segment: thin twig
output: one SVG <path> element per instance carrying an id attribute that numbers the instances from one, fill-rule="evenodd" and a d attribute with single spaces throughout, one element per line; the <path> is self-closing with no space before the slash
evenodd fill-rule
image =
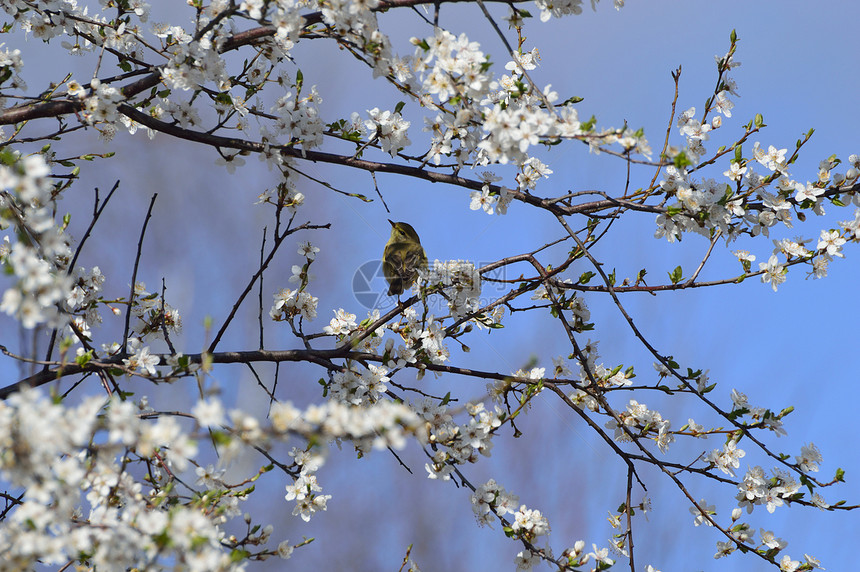
<path id="1" fill-rule="evenodd" d="M 137 250 L 131 280 L 130 291 L 125 319 L 122 344 L 120 354 L 127 355 L 127 347 L 130 328 L 130 320 L 133 307 L 135 292 L 135 288 L 139 265 L 141 257 L 143 243 L 148 223 L 151 217 L 155 202 L 158 194 L 154 193 L 151 198 L 150 202 L 141 231 L 137 246 Z"/>

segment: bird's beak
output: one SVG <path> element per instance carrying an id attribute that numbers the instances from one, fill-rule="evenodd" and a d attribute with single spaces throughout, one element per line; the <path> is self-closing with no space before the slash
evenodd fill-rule
<path id="1" fill-rule="evenodd" d="M 396 223 L 392 221 L 389 218 L 388 221 L 391 225 L 393 229 L 396 225 Z"/>

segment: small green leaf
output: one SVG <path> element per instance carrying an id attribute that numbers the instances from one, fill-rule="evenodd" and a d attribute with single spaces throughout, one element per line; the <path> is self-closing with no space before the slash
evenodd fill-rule
<path id="1" fill-rule="evenodd" d="M 231 562 L 235 563 L 243 561 L 248 559 L 252 555 L 248 550 L 233 549 L 230 554 L 230 558 Z"/>
<path id="2" fill-rule="evenodd" d="M 92 360 L 93 356 L 93 350 L 90 350 L 80 355 L 76 356 L 75 361 L 79 366 L 85 366 L 88 362 Z"/>
<path id="3" fill-rule="evenodd" d="M 595 273 L 590 271 L 585 271 L 579 278 L 579 283 L 582 284 L 586 284 L 596 275 Z"/>
<path id="4" fill-rule="evenodd" d="M 673 159 L 673 163 L 676 168 L 682 169 L 686 166 L 692 165 L 692 163 L 689 159 L 684 152 L 679 152 Z"/>

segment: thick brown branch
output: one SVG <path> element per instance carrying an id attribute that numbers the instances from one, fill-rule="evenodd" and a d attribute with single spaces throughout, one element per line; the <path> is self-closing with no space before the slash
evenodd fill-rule
<path id="1" fill-rule="evenodd" d="M 445 183 L 473 190 L 481 190 L 486 183 L 479 180 L 467 179 L 454 174 L 449 174 L 426 170 L 420 167 L 391 163 L 384 163 L 360 159 L 350 155 L 340 155 L 321 151 L 301 150 L 288 146 L 278 146 L 282 154 L 294 158 L 341 165 L 362 169 L 373 173 L 380 172 L 404 175 L 432 182 Z M 177 125 L 163 122 L 129 105 L 122 104 L 119 109 L 122 113 L 137 122 L 152 129 L 175 137 L 216 147 L 233 149 L 258 153 L 266 149 L 264 144 L 237 138 L 227 137 L 186 129 Z M 509 191 L 515 199 L 548 210 L 558 216 L 565 216 L 599 209 L 598 204 L 614 205 L 614 201 L 598 201 L 572 206 L 558 205 L 554 201 L 515 191 Z M 490 189 L 500 193 L 500 187 L 490 184 Z"/>
<path id="2" fill-rule="evenodd" d="M 306 361 L 329 367 L 338 367 L 331 363 L 331 359 L 348 358 L 357 360 L 378 358 L 373 354 L 366 354 L 358 352 L 351 352 L 347 349 L 337 349 L 333 350 L 298 350 L 221 352 L 207 355 L 206 359 L 212 363 L 290 362 Z M 86 372 L 122 368 L 124 356 L 114 356 L 110 358 L 90 361 L 84 365 L 70 364 L 43 371 L 23 379 L 14 384 L 0 389 L 0 399 L 4 399 L 13 393 L 28 387 L 38 387 L 60 378 Z M 203 354 L 188 354 L 189 362 L 200 364 L 203 359 Z M 162 355 L 162 364 L 168 356 Z"/>
<path id="3" fill-rule="evenodd" d="M 209 363 L 239 363 L 246 364 L 262 362 L 278 363 L 283 362 L 305 362 L 314 363 L 330 369 L 341 369 L 342 366 L 332 363 L 336 359 L 347 359 L 362 362 L 383 362 L 383 356 L 371 353 L 352 351 L 348 345 L 339 348 L 324 350 L 309 349 L 293 350 L 266 350 L 223 352 L 208 354 L 186 354 L 190 363 L 199 364 L 205 360 Z M 0 399 L 5 399 L 15 392 L 30 387 L 38 387 L 61 378 L 87 372 L 101 371 L 124 367 L 123 360 L 126 356 L 114 356 L 105 359 L 93 360 L 83 365 L 73 363 L 41 371 L 6 387 L 0 388 Z M 432 364 L 412 364 L 408 366 L 434 371 L 476 377 L 484 379 L 509 380 L 525 383 L 536 383 L 535 381 L 499 373 Z M 574 384 L 572 380 L 552 379 L 553 382 L 561 384 Z M 170 355 L 160 354 L 162 368 Z"/>

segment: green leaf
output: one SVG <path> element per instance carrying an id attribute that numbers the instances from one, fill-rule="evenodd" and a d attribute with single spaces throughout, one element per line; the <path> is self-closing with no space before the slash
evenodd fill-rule
<path id="1" fill-rule="evenodd" d="M 580 124 L 580 128 L 585 132 L 588 132 L 592 130 L 596 124 L 596 118 L 593 114 L 587 121 Z"/>
<path id="2" fill-rule="evenodd" d="M 76 356 L 75 361 L 79 366 L 84 366 L 93 359 L 93 350 L 90 350 L 80 355 Z"/>
<path id="3" fill-rule="evenodd" d="M 575 104 L 583 101 L 584 99 L 583 97 L 577 96 L 572 96 L 564 101 L 560 106 L 564 106 L 570 104 Z"/>
<path id="4" fill-rule="evenodd" d="M 231 562 L 235 563 L 243 561 L 248 559 L 252 555 L 248 550 L 233 549 L 230 554 L 230 558 Z"/>
<path id="5" fill-rule="evenodd" d="M 679 264 L 672 272 L 668 274 L 670 280 L 673 284 L 677 284 L 682 280 L 683 276 L 682 268 Z"/>
<path id="6" fill-rule="evenodd" d="M 682 169 L 686 166 L 692 165 L 692 163 L 689 159 L 684 152 L 679 152 L 673 159 L 673 163 L 676 168 Z"/>

